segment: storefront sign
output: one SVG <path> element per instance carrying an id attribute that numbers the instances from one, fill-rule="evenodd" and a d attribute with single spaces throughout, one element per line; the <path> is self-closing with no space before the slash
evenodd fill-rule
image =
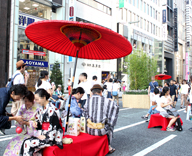
<path id="1" fill-rule="evenodd" d="M 167 8 L 166 7 L 168 6 L 163 6 L 162 15 L 162 23 L 166 23 L 167 21 L 167 14 L 166 11 L 167 13 Z"/>
<path id="2" fill-rule="evenodd" d="M 20 12 L 19 15 L 19 27 L 24 28 L 26 28 L 29 24 L 39 21 L 46 20 L 44 19 L 30 15 L 23 13 Z"/>
<path id="3" fill-rule="evenodd" d="M 33 55 L 42 56 L 46 56 L 46 53 L 45 52 L 37 51 L 30 50 L 24 49 L 22 49 L 22 53 L 25 54 Z"/>
<path id="4" fill-rule="evenodd" d="M 84 66 L 97 68 L 101 68 L 101 65 L 99 64 L 94 64 L 82 62 L 84 63 L 80 64 L 84 67 Z"/>
<path id="5" fill-rule="evenodd" d="M 48 62 L 41 61 L 33 60 L 29 60 L 21 59 L 25 62 L 23 63 L 26 63 L 27 66 L 31 66 L 40 67 L 48 67 Z"/>

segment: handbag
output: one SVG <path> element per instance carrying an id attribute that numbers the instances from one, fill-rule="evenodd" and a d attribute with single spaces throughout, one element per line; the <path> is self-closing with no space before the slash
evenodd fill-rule
<path id="1" fill-rule="evenodd" d="M 119 95 L 118 94 L 118 92 L 116 91 L 112 91 L 112 95 L 115 96 Z"/>

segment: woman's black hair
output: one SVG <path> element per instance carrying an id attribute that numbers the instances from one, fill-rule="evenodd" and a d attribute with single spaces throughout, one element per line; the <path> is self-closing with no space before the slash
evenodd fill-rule
<path id="1" fill-rule="evenodd" d="M 25 85 L 21 84 L 16 84 L 18 85 L 13 85 L 10 89 L 10 93 L 14 92 L 15 95 L 25 96 L 27 92 L 27 87 Z"/>
<path id="2" fill-rule="evenodd" d="M 156 88 L 154 90 L 155 95 L 159 94 L 159 90 L 160 89 Z"/>
<path id="3" fill-rule="evenodd" d="M 44 89 L 39 89 L 34 93 L 37 94 L 41 97 L 46 97 L 46 101 L 47 100 L 50 98 L 50 94 Z"/>
<path id="4" fill-rule="evenodd" d="M 114 79 L 115 84 L 117 81 L 117 79 Z"/>
<path id="5" fill-rule="evenodd" d="M 24 98 L 27 98 L 30 102 L 34 102 L 34 95 L 31 91 L 27 91 L 27 92 Z"/>
<path id="6" fill-rule="evenodd" d="M 112 80 L 110 77 L 109 82 L 113 82 L 113 78 Z"/>
<path id="7" fill-rule="evenodd" d="M 46 71 L 41 71 L 40 76 L 38 80 L 37 87 L 38 87 L 42 84 L 42 80 L 40 79 L 46 78 L 44 77 L 48 75 L 48 72 Z"/>
<path id="8" fill-rule="evenodd" d="M 84 94 L 85 92 L 83 88 L 81 87 L 79 87 L 72 90 L 72 95 L 77 94 L 77 93 Z"/>
<path id="9" fill-rule="evenodd" d="M 168 92 L 166 91 L 169 91 L 169 87 L 164 87 L 162 93 L 161 91 L 160 97 L 162 96 L 166 96 L 164 95 Z"/>

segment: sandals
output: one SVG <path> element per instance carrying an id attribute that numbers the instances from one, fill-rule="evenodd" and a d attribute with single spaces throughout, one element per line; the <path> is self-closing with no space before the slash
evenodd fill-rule
<path id="1" fill-rule="evenodd" d="M 111 154 L 115 152 L 115 149 L 113 148 L 107 153 L 110 154 Z"/>

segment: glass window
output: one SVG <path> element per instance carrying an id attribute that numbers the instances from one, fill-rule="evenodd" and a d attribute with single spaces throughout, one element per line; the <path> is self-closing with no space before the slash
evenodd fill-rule
<path id="1" fill-rule="evenodd" d="M 131 4 L 131 0 L 129 0 L 130 5 Z"/>
<path id="2" fill-rule="evenodd" d="M 136 0 L 136 4 L 137 3 L 136 5 L 138 9 L 139 7 L 139 0 Z"/>
<path id="3" fill-rule="evenodd" d="M 152 7 L 150 7 L 150 15 L 152 18 Z"/>
<path id="4" fill-rule="evenodd" d="M 153 33 L 155 36 L 155 25 L 153 25 Z"/>
<path id="5" fill-rule="evenodd" d="M 128 12 L 127 14 L 127 9 L 124 8 L 124 15 L 125 17 L 124 18 L 127 23 L 128 20 L 128 16 L 127 18 Z"/>
<path id="6" fill-rule="evenodd" d="M 146 3 L 144 1 L 144 11 L 146 14 Z"/>
<path id="7" fill-rule="evenodd" d="M 152 34 L 153 32 L 153 27 L 152 23 L 150 23 L 151 31 Z"/>
<path id="8" fill-rule="evenodd" d="M 149 5 L 147 5 L 147 13 L 149 16 Z"/>
<path id="9" fill-rule="evenodd" d="M 140 20 L 139 24 L 140 22 L 140 28 L 142 29 L 143 28 L 142 24 L 143 26 L 143 18 L 141 16 Z"/>
<path id="10" fill-rule="evenodd" d="M 132 0 L 133 6 L 135 6 L 135 0 Z"/>
<path id="11" fill-rule="evenodd" d="M 153 17 L 155 20 L 155 9 L 153 9 Z"/>
<path id="12" fill-rule="evenodd" d="M 158 36 L 158 27 L 156 25 L 156 34 L 154 35 Z"/>
<path id="13" fill-rule="evenodd" d="M 52 11 L 51 7 L 46 6 L 36 2 L 33 2 L 29 0 L 24 0 L 26 1 L 19 1 L 19 11 L 23 12 L 24 13 L 39 17 L 41 18 L 48 19 L 50 20 L 52 15 Z"/>
<path id="14" fill-rule="evenodd" d="M 144 30 L 146 30 L 146 20 L 144 20 Z"/>
<path id="15" fill-rule="evenodd" d="M 120 11 L 121 16 L 121 20 L 123 20 L 123 8 L 121 8 Z"/>
<path id="16" fill-rule="evenodd" d="M 158 17 L 157 19 L 158 13 L 156 10 L 155 18 L 157 21 Z"/>
<path id="17" fill-rule="evenodd" d="M 129 18 L 130 16 L 129 22 L 132 22 L 132 13 L 133 12 L 129 11 Z"/>
<path id="18" fill-rule="evenodd" d="M 137 16 L 137 20 L 135 21 L 139 21 L 139 16 Z M 135 23 L 137 24 L 137 27 L 139 27 L 139 22 Z"/>
<path id="19" fill-rule="evenodd" d="M 143 1 L 141 0 L 140 3 L 140 9 L 142 12 Z"/>
<path id="20" fill-rule="evenodd" d="M 149 33 L 149 21 L 147 21 L 147 30 Z"/>

